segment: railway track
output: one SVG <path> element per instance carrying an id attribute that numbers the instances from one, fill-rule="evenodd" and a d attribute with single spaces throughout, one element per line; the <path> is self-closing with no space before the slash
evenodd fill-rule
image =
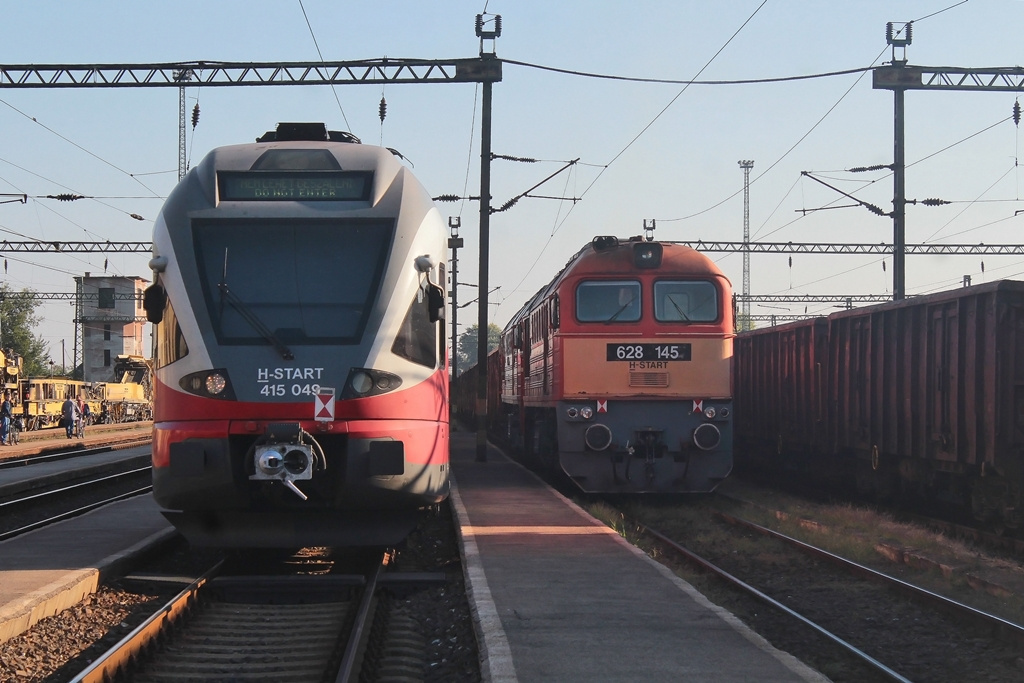
<path id="1" fill-rule="evenodd" d="M 288 557 L 264 552 L 233 555 L 217 572 L 204 576 L 225 555 L 213 549 L 191 548 L 179 537 L 170 537 L 119 567 L 95 595 L 0 645 L 0 681 L 27 680 L 10 672 L 44 671 L 37 680 L 68 681 L 78 676 L 148 620 L 150 630 L 160 634 L 135 653 L 115 655 L 133 667 L 155 653 L 170 652 L 178 622 L 183 625 L 229 592 L 236 602 L 258 590 L 254 583 L 265 578 L 277 602 L 316 604 L 328 592 L 348 591 L 344 636 L 355 622 L 363 595 L 373 595 L 364 614 L 360 647 L 353 650 L 350 679 L 377 680 L 420 680 L 432 683 L 476 683 L 480 678 L 473 626 L 463 585 L 458 546 L 450 514 L 427 514 L 405 544 L 391 553 L 387 567 L 377 581 L 377 590 L 369 594 L 361 587 L 368 583 L 366 561 L 359 566 L 322 548 L 309 548 Z M 264 622 L 245 633 L 245 639 L 263 638 L 272 645 L 277 641 L 303 642 L 283 617 L 269 610 L 263 613 Z M 331 656 L 334 668 L 327 680 L 337 680 L 345 650 L 340 637 Z M 198 576 L 209 585 L 190 596 L 185 588 Z M 176 615 L 178 619 L 160 629 L 161 615 Z M 197 674 L 180 680 L 211 680 Z M 276 675 L 261 680 L 288 680 Z M 174 596 L 186 594 L 175 607 Z"/>
<path id="2" fill-rule="evenodd" d="M 730 524 L 748 529 L 783 543 L 810 556 L 833 564 L 856 576 L 862 577 L 879 584 L 900 595 L 933 607 L 952 616 L 963 623 L 971 623 L 983 630 L 987 630 L 1006 642 L 1024 649 L 1024 627 L 995 615 L 990 614 L 894 577 L 755 523 L 726 513 L 717 513 L 721 518 Z"/>
<path id="3" fill-rule="evenodd" d="M 0 541 L 88 512 L 104 505 L 128 498 L 149 493 L 151 489 L 151 466 L 146 455 L 141 457 L 107 464 L 76 468 L 70 462 L 67 470 L 59 475 L 26 480 L 17 486 L 10 486 L 0 501 Z M 33 465 L 51 461 L 52 456 L 38 456 L 17 462 L 7 461 L 3 466 L 31 468 Z M 91 449 L 95 452 L 110 449 Z M 85 455 L 80 451 L 77 456 Z"/>
<path id="4" fill-rule="evenodd" d="M 887 580 L 865 567 L 843 561 L 844 569 L 836 566 L 842 559 L 803 543 L 798 549 L 760 527 L 743 524 L 734 516 L 715 524 L 710 521 L 718 512 L 703 507 L 692 510 L 684 523 L 666 510 L 655 511 L 650 518 L 622 524 L 623 529 L 640 532 L 638 542 L 670 561 L 698 567 L 700 572 L 710 572 L 732 588 L 702 587 L 714 601 L 722 603 L 777 646 L 810 663 L 835 681 L 922 681 L 1015 680 L 1024 670 L 1024 630 L 1014 623 L 924 591 L 904 581 Z M 631 510 L 630 520 L 645 515 Z M 653 527 L 665 525 L 667 532 Z"/>
<path id="5" fill-rule="evenodd" d="M 443 573 L 388 573 L 389 554 L 385 553 L 370 568 L 362 558 L 354 562 L 365 567 L 352 573 L 352 559 L 336 560 L 348 566 L 340 570 L 329 556 L 317 561 L 293 559 L 276 567 L 260 566 L 267 574 L 232 575 L 228 563 L 219 563 L 178 594 L 108 652 L 72 680 L 98 683 L 127 677 L 136 682 L 177 680 L 273 680 L 282 682 L 320 680 L 344 682 L 359 680 L 361 671 L 370 671 L 371 681 L 398 675 L 400 680 L 420 680 L 426 663 L 426 642 L 413 621 L 403 618 L 393 596 L 447 581 Z M 147 581 L 146 576 L 129 577 L 125 581 Z"/>

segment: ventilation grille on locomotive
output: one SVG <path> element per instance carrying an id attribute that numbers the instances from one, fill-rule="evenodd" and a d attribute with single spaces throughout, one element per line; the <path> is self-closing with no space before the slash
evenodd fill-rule
<path id="1" fill-rule="evenodd" d="M 653 372 L 633 371 L 629 373 L 629 387 L 658 387 L 665 388 L 669 386 L 669 372 Z"/>

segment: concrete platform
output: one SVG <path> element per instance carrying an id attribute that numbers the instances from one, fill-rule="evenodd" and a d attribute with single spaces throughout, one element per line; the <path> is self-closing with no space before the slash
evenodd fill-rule
<path id="1" fill-rule="evenodd" d="M 486 463 L 476 462 L 476 433 L 452 432 L 453 503 L 460 523 L 468 583 L 480 631 L 480 645 L 484 679 L 496 682 L 529 681 L 757 681 L 764 683 L 828 680 L 787 653 L 777 650 L 728 612 L 714 605 L 691 586 L 490 446 Z"/>
<path id="2" fill-rule="evenodd" d="M 0 642 L 6 641 L 31 627 L 40 620 L 75 604 L 91 593 L 112 573 L 116 573 L 121 564 L 150 545 L 170 539 L 175 532 L 161 514 L 151 495 L 147 494 L 106 506 L 72 519 L 37 530 L 0 543 Z"/>

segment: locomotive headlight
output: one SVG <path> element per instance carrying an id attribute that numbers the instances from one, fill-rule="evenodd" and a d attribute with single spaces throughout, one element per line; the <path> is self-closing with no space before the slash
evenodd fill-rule
<path id="1" fill-rule="evenodd" d="M 585 406 L 580 409 L 579 413 L 582 418 L 588 420 L 592 418 L 594 414 L 593 407 Z"/>
<path id="2" fill-rule="evenodd" d="M 221 394 L 224 390 L 227 384 L 225 377 L 218 373 L 213 373 L 206 378 L 205 385 L 206 391 L 211 395 L 215 396 Z"/>
<path id="3" fill-rule="evenodd" d="M 397 374 L 371 368 L 351 368 L 348 375 L 340 398 L 345 399 L 353 399 L 371 397 L 394 391 L 402 385 L 402 378 Z"/>
<path id="4" fill-rule="evenodd" d="M 653 269 L 661 266 L 663 252 L 663 248 L 660 243 L 652 242 L 645 242 L 633 244 L 633 257 L 634 267 L 644 269 Z"/>
<path id="5" fill-rule="evenodd" d="M 566 412 L 567 416 L 571 419 L 575 419 L 579 413 L 578 409 L 575 407 L 569 407 Z"/>
<path id="6" fill-rule="evenodd" d="M 709 407 L 704 410 L 704 414 L 707 419 L 714 419 L 717 413 L 716 409 L 713 407 Z"/>
<path id="7" fill-rule="evenodd" d="M 374 382 L 372 378 L 368 373 L 361 371 L 357 371 L 352 374 L 350 384 L 353 390 L 358 394 L 366 394 L 373 388 Z"/>
<path id="8" fill-rule="evenodd" d="M 191 373 L 181 378 L 178 383 L 182 390 L 200 397 L 222 400 L 236 400 L 227 369 L 220 368 Z"/>

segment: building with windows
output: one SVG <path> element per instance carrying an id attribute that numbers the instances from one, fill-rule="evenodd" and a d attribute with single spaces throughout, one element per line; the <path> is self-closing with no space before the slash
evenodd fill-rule
<path id="1" fill-rule="evenodd" d="M 148 350 L 144 345 L 143 333 L 146 320 L 142 305 L 143 292 L 149 281 L 139 277 L 103 276 L 93 277 L 87 272 L 84 277 L 76 277 L 76 330 L 80 331 L 80 339 L 76 336 L 75 360 L 81 362 L 83 381 L 105 382 L 114 381 L 115 358 L 120 355 L 148 356 Z"/>

